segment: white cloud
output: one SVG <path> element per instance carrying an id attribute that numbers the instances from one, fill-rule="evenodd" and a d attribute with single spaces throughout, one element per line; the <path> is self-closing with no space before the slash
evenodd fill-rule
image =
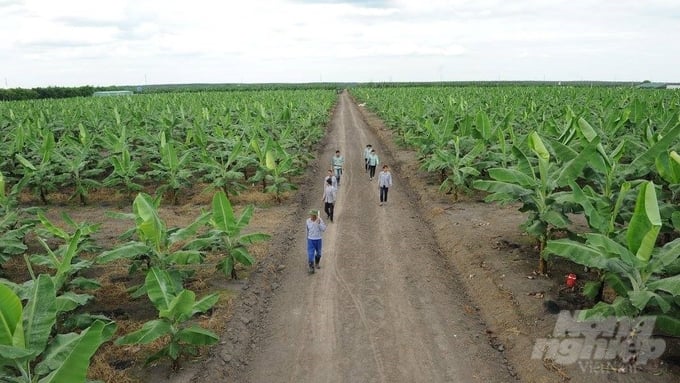
<path id="1" fill-rule="evenodd" d="M 299 0 L 218 1 L 104 0 L 0 0 L 0 79 L 6 78 L 8 86 L 87 85 L 136 84 L 146 80 L 155 83 L 212 82 L 402 81 L 475 80 L 560 80 L 597 79 L 680 81 L 680 51 L 674 49 L 676 36 L 680 35 L 680 3 L 676 1 L 524 0 L 371 0 L 367 1 Z"/>

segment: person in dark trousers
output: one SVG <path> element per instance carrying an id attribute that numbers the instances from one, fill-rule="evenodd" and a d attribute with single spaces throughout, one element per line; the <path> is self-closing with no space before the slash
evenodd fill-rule
<path id="1" fill-rule="evenodd" d="M 335 176 L 337 180 L 337 184 L 336 187 L 339 187 L 344 165 L 344 157 L 341 155 L 339 150 L 336 150 L 335 154 L 336 155 L 332 157 L 331 163 L 334 173 Z"/>
<path id="2" fill-rule="evenodd" d="M 372 146 L 371 144 L 367 144 L 365 149 L 364 150 L 365 169 L 365 172 L 368 172 L 369 167 L 368 163 L 368 159 L 370 155 L 372 150 Z"/>
<path id="3" fill-rule="evenodd" d="M 379 192 L 380 206 L 387 202 L 388 191 L 392 184 L 392 176 L 387 165 L 384 165 L 382 170 L 379 174 L 378 179 Z"/>
<path id="4" fill-rule="evenodd" d="M 315 272 L 315 266 L 318 270 L 322 254 L 322 235 L 326 228 L 326 226 L 322 219 L 318 216 L 319 214 L 318 210 L 311 210 L 309 213 L 310 217 L 306 221 L 307 245 L 308 265 L 310 274 Z"/>
<path id="5" fill-rule="evenodd" d="M 369 174 L 369 180 L 371 180 L 374 178 L 375 174 L 376 167 L 379 165 L 379 158 L 377 154 L 374 149 L 372 149 L 367 161 L 368 168 Z"/>
<path id="6" fill-rule="evenodd" d="M 324 211 L 327 215 L 327 217 L 332 223 L 333 221 L 334 205 L 336 200 L 337 190 L 333 185 L 331 179 L 327 179 L 324 188 L 324 192 L 322 198 L 324 205 Z"/>

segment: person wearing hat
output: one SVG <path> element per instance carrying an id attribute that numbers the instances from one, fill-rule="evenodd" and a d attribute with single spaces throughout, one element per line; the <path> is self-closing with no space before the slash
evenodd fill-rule
<path id="1" fill-rule="evenodd" d="M 315 267 L 320 268 L 319 262 L 320 262 L 322 251 L 322 234 L 327 227 L 319 215 L 319 211 L 314 209 L 309 212 L 310 217 L 306 221 L 307 245 L 308 265 L 310 273 L 314 273 Z"/>
<path id="2" fill-rule="evenodd" d="M 336 199 L 336 193 L 337 189 L 332 185 L 332 179 L 326 179 L 326 183 L 324 187 L 324 192 L 322 198 L 324 205 L 324 211 L 327 215 L 327 217 L 331 223 L 333 222 L 334 206 Z"/>

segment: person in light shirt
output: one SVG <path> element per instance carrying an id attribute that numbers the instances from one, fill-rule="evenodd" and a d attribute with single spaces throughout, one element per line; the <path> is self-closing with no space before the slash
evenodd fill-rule
<path id="1" fill-rule="evenodd" d="M 324 211 L 332 224 L 333 220 L 334 210 L 334 206 L 336 199 L 336 193 L 337 189 L 332 185 L 332 180 L 327 178 L 322 199 L 324 206 Z"/>
<path id="2" fill-rule="evenodd" d="M 337 179 L 334 174 L 333 176 L 333 172 L 330 168 L 329 170 L 328 168 L 327 175 L 324 180 L 324 188 L 326 183 L 330 178 L 332 184 L 337 190 L 338 185 L 337 183 Z"/>
<path id="3" fill-rule="evenodd" d="M 370 155 L 372 150 L 372 146 L 371 144 L 367 144 L 364 150 L 365 169 L 366 174 L 367 173 L 369 169 L 368 159 Z"/>
<path id="4" fill-rule="evenodd" d="M 373 148 L 367 160 L 367 162 L 369 173 L 369 180 L 373 179 L 375 175 L 376 168 L 379 164 L 380 163 L 379 158 L 375 150 Z"/>
<path id="5" fill-rule="evenodd" d="M 379 192 L 380 206 L 387 202 L 388 191 L 392 184 L 392 176 L 387 165 L 383 165 L 383 170 L 379 173 L 378 180 Z"/>
<path id="6" fill-rule="evenodd" d="M 309 214 L 310 216 L 306 221 L 307 245 L 308 265 L 310 273 L 315 273 L 315 268 L 320 268 L 320 262 L 322 254 L 322 235 L 326 228 L 325 224 L 319 215 L 319 210 L 310 210 Z"/>
<path id="7" fill-rule="evenodd" d="M 336 150 L 335 154 L 336 155 L 332 157 L 331 164 L 334 171 L 334 175 L 336 176 L 337 180 L 337 187 L 339 187 L 344 165 L 344 157 L 341 155 L 339 150 Z"/>

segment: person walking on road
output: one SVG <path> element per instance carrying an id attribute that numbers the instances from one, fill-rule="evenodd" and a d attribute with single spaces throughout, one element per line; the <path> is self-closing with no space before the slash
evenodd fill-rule
<path id="1" fill-rule="evenodd" d="M 376 167 L 379 165 L 379 158 L 377 154 L 374 149 L 372 149 L 367 161 L 369 174 L 369 180 L 371 180 L 374 178 L 375 174 Z"/>
<path id="2" fill-rule="evenodd" d="M 368 172 L 369 167 L 368 164 L 368 159 L 371 153 L 372 147 L 372 145 L 371 144 L 367 144 L 365 149 L 364 150 L 365 169 L 365 172 Z"/>
<path id="3" fill-rule="evenodd" d="M 322 199 L 324 203 L 324 211 L 327 215 L 327 217 L 332 223 L 333 221 L 334 206 L 336 199 L 336 195 L 337 189 L 332 185 L 332 181 L 328 178 L 325 186 L 323 194 Z"/>
<path id="4" fill-rule="evenodd" d="M 337 189 L 338 183 L 337 184 L 337 179 L 334 174 L 333 176 L 333 172 L 330 168 L 329 170 L 328 168 L 327 175 L 324 180 L 324 188 L 325 186 L 327 181 L 330 179 L 333 186 Z"/>
<path id="5" fill-rule="evenodd" d="M 315 268 L 320 268 L 319 261 L 320 263 L 322 252 L 322 235 L 326 228 L 325 224 L 319 215 L 318 210 L 310 210 L 309 214 L 310 216 L 306 221 L 307 243 L 308 266 L 310 273 L 314 273 Z"/>
<path id="6" fill-rule="evenodd" d="M 341 155 L 339 150 L 336 150 L 335 154 L 336 155 L 332 157 L 331 164 L 334 171 L 334 174 L 337 179 L 337 187 L 339 187 L 342 173 L 343 173 L 344 159 L 345 158 Z"/>
<path id="7" fill-rule="evenodd" d="M 378 180 L 379 192 L 380 206 L 387 202 L 388 191 L 392 184 L 392 176 L 387 165 L 383 165 L 383 169 L 379 174 Z"/>

